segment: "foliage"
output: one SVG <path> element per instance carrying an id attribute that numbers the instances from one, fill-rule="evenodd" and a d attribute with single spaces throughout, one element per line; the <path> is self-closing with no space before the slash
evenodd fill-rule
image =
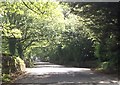
<path id="1" fill-rule="evenodd" d="M 2 61 L 2 73 L 5 74 L 14 73 L 20 71 L 24 71 L 25 70 L 25 66 L 24 61 L 20 58 L 15 56 L 13 57 L 9 55 L 10 56 L 6 56 L 5 54 L 3 54 L 2 59 L 3 63 Z"/>
<path id="2" fill-rule="evenodd" d="M 112 68 L 116 69 L 119 68 L 115 66 L 118 66 L 118 62 L 117 62 L 119 58 L 119 54 L 118 50 L 117 46 L 118 47 L 120 43 L 119 42 L 119 38 L 118 31 L 119 29 L 117 25 L 118 25 L 118 21 L 117 17 L 119 8 L 118 3 L 73 3 L 75 4 L 71 3 L 69 4 L 73 7 L 72 10 L 73 13 L 79 15 L 77 16 L 81 16 L 84 19 L 83 22 L 85 26 L 82 28 L 85 30 L 89 37 L 90 38 L 94 41 L 95 41 L 93 46 L 95 47 L 95 55 L 98 59 L 99 64 L 101 62 L 108 62 L 110 63 L 110 67 L 109 65 L 108 68 Z"/>
<path id="3" fill-rule="evenodd" d="M 2 74 L 2 82 L 6 82 L 7 83 L 11 81 L 11 79 L 10 74 Z"/>
<path id="4" fill-rule="evenodd" d="M 102 62 L 100 66 L 102 66 L 100 68 L 104 70 L 108 70 L 107 69 L 109 66 L 109 62 L 103 62 L 103 64 Z"/>
<path id="5" fill-rule="evenodd" d="M 4 83 L 8 83 L 13 82 L 11 81 L 15 78 L 13 78 L 13 74 L 15 74 L 19 72 L 25 71 L 25 64 L 23 60 L 21 58 L 14 56 L 13 57 L 9 54 L 2 54 L 2 82 Z"/>
<path id="6" fill-rule="evenodd" d="M 52 37 L 56 36 L 56 34 L 54 35 L 50 35 L 51 33 L 58 29 L 63 28 L 62 21 L 63 16 L 61 12 L 61 10 L 59 10 L 59 7 L 57 2 L 46 2 L 40 1 L 42 2 L 33 2 L 35 3 L 30 2 L 26 3 L 26 2 L 21 3 L 17 2 L 9 3 L 11 2 L 2 2 L 1 4 L 1 8 L 3 19 L 2 28 L 3 26 L 3 40 L 6 39 L 4 42 L 9 45 L 9 49 L 8 49 L 12 55 L 17 55 L 16 50 L 18 50 L 18 53 L 21 58 L 23 58 L 25 52 L 26 54 L 26 50 L 28 50 L 31 45 L 36 42 L 38 42 L 44 39 L 48 40 L 51 36 Z M 33 9 L 34 10 L 38 10 L 36 9 L 40 7 L 41 7 L 38 12 L 40 13 L 36 14 L 34 13 Z M 12 42 L 11 40 L 15 41 L 14 43 L 10 43 Z M 49 36 L 50 37 L 45 37 L 45 36 Z M 30 9 L 32 7 L 33 10 Z M 57 20 L 57 23 L 53 23 L 56 22 Z M 54 27 L 54 30 L 50 30 L 53 29 Z M 50 32 L 45 32 L 48 31 Z M 4 46 L 6 45 L 2 45 Z M 6 47 L 2 47 L 4 48 Z M 4 52 L 4 49 L 3 50 Z"/>

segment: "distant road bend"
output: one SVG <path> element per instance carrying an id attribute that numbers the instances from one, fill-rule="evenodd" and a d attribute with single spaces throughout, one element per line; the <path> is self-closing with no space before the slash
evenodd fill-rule
<path id="1" fill-rule="evenodd" d="M 65 67 L 61 65 L 58 65 L 47 62 L 36 62 L 34 68 L 26 68 L 26 75 L 21 76 L 12 84 L 15 85 L 119 85 L 118 82 L 117 78 L 112 77 L 104 74 L 101 74 L 95 73 L 88 68 L 81 68 L 69 67 Z"/>

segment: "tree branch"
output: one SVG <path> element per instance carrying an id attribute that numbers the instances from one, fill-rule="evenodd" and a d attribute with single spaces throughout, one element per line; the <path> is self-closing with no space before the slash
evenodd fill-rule
<path id="1" fill-rule="evenodd" d="M 23 3 L 27 8 L 40 15 L 40 13 L 38 13 L 38 12 L 34 10 L 30 7 L 22 0 Z"/>
<path id="2" fill-rule="evenodd" d="M 25 50 L 34 42 L 39 40 L 32 40 L 22 49 Z"/>
<path id="3" fill-rule="evenodd" d="M 42 15 L 43 14 L 45 13 L 45 10 L 43 13 L 39 8 L 39 6 L 38 8 L 35 4 L 34 7 L 36 7 Z M 29 1 L 32 5 L 33 5 L 33 2 Z"/>
<path id="4" fill-rule="evenodd" d="M 41 12 L 39 8 L 38 7 L 34 6 L 38 9 L 39 9 L 40 13 L 35 10 L 34 10 L 30 7 L 22 0 L 23 3 L 26 7 L 39 15 L 44 14 L 44 12 Z M 30 3 L 33 5 L 31 1 Z"/>

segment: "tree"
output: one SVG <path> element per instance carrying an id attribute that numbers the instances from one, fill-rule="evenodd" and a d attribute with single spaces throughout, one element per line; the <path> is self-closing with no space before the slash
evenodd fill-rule
<path id="1" fill-rule="evenodd" d="M 119 37 L 118 33 L 119 27 L 117 26 L 118 24 L 118 20 L 117 18 L 118 14 L 119 6 L 118 4 L 120 3 L 70 3 L 71 7 L 71 12 L 77 15 L 82 17 L 83 19 L 84 26 L 83 29 L 88 34 L 90 38 L 92 38 L 95 42 L 94 47 L 95 45 L 95 56 L 101 61 L 99 62 L 103 62 L 105 61 L 110 62 L 110 66 L 111 68 L 117 65 L 118 63 L 117 61 L 119 53 L 118 52 L 118 48 L 117 48 L 119 44 L 119 40 L 118 36 Z M 117 60 L 115 61 L 110 61 L 112 60 Z"/>

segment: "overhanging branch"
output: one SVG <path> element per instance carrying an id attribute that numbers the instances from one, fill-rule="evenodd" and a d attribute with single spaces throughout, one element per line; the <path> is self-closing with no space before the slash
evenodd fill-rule
<path id="1" fill-rule="evenodd" d="M 27 8 L 40 15 L 40 13 L 34 10 L 30 7 L 22 0 L 23 3 Z"/>
<path id="2" fill-rule="evenodd" d="M 28 48 L 32 43 L 37 41 L 39 40 L 32 40 L 22 49 L 24 50 Z"/>
<path id="3" fill-rule="evenodd" d="M 35 10 L 34 10 L 30 7 L 22 0 L 23 3 L 26 7 L 39 15 L 44 14 L 44 12 L 41 12 L 39 8 L 38 7 L 34 5 L 34 7 L 35 7 L 40 11 L 38 12 Z M 32 4 L 32 5 L 34 4 L 30 1 L 29 0 L 30 4 Z M 39 14 L 39 12 L 40 12 L 40 13 Z"/>

